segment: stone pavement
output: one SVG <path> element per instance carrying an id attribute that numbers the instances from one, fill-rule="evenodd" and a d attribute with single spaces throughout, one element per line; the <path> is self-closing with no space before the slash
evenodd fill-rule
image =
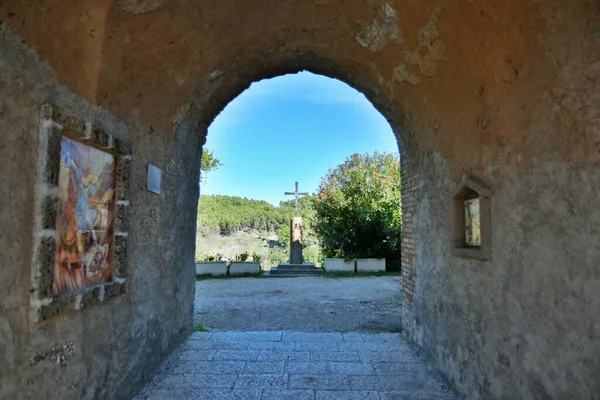
<path id="1" fill-rule="evenodd" d="M 273 332 L 196 332 L 170 356 L 148 385 L 136 396 L 134 400 L 203 399 L 277 399 L 311 400 L 332 399 L 349 400 L 356 399 L 374 399 L 441 400 L 453 399 L 453 395 L 436 372 L 424 362 L 411 346 L 399 334 Z"/>

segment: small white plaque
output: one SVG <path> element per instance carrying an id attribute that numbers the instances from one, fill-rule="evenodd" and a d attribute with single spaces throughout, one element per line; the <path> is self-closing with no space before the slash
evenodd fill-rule
<path id="1" fill-rule="evenodd" d="M 159 194 L 161 193 L 161 184 L 162 170 L 158 167 L 152 163 L 148 163 L 147 178 L 147 190 L 154 193 Z"/>

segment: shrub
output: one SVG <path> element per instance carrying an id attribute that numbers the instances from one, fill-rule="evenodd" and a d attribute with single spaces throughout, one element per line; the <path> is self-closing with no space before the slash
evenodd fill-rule
<path id="1" fill-rule="evenodd" d="M 391 154 L 375 152 L 373 156 L 353 154 L 322 178 L 317 195 L 315 206 L 317 216 L 315 226 L 315 230 L 322 243 L 324 253 L 326 257 L 352 258 L 375 257 L 396 258 L 400 251 L 401 232 L 400 185 L 400 170 L 398 157 Z"/>
<path id="2" fill-rule="evenodd" d="M 246 261 L 249 257 L 249 253 L 247 252 L 243 252 L 245 253 L 242 253 L 238 256 L 240 261 Z"/>

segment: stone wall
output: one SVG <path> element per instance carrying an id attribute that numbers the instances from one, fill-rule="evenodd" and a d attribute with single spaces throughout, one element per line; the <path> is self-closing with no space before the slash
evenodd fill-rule
<path id="1" fill-rule="evenodd" d="M 597 398 L 600 369 L 600 324 L 599 227 L 600 99 L 600 6 L 596 0 L 566 1 L 389 0 L 237 1 L 204 2 L 127 0 L 109 1 L 41 0 L 34 8 L 27 0 L 10 0 L 0 4 L 1 35 L 0 120 L 5 206 L 1 208 L 3 266 L 1 270 L 0 355 L 6 362 L 0 365 L 1 397 L 31 396 L 52 387 L 61 398 L 125 397 L 137 388 L 171 348 L 191 330 L 194 226 L 199 152 L 207 127 L 224 106 L 254 81 L 304 69 L 343 80 L 364 93 L 391 124 L 399 140 L 403 164 L 404 274 L 404 325 L 406 334 L 422 346 L 461 394 L 469 398 Z M 39 105 L 53 103 L 131 143 L 132 155 L 128 253 L 130 272 L 125 293 L 105 303 L 38 325 L 30 325 L 28 314 L 36 179 L 33 167 Z M 491 188 L 491 259 L 484 261 L 455 257 L 452 247 L 452 197 L 463 176 L 479 178 Z M 149 161 L 163 168 L 164 184 L 161 197 L 145 191 L 145 167 Z"/>
<path id="2" fill-rule="evenodd" d="M 198 135 L 181 125 L 177 133 L 179 141 L 166 144 L 146 134 L 149 129 L 134 121 L 125 124 L 109 112 L 87 102 L 57 82 L 48 66 L 4 24 L 0 30 L 0 152 L 3 202 L 0 208 L 0 245 L 2 256 L 0 275 L 0 399 L 97 399 L 128 398 L 145 381 L 174 346 L 191 332 L 194 288 L 193 258 L 199 153 Z M 76 308 L 72 301 L 62 305 L 58 317 L 50 313 L 38 321 L 35 299 L 31 270 L 34 243 L 44 232 L 34 229 L 36 192 L 41 187 L 36 174 L 38 134 L 40 127 L 40 108 L 44 103 L 57 105 L 80 121 L 85 121 L 132 145 L 132 158 L 130 211 L 128 217 L 130 250 L 126 260 L 128 271 L 123 290 L 110 298 L 108 291 L 101 299 L 84 296 Z M 145 191 L 146 164 L 150 161 L 164 168 L 163 194 L 159 196 Z"/>

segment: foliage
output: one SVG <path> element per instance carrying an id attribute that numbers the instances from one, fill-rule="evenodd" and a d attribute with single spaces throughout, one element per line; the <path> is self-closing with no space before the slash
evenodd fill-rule
<path id="1" fill-rule="evenodd" d="M 248 229 L 252 229 L 272 231 L 276 230 L 287 218 L 284 212 L 266 201 L 260 200 L 252 200 L 235 196 L 215 195 L 201 195 L 198 204 L 198 226 L 213 229 L 219 230 L 222 235 L 229 235 L 239 230 Z"/>
<path id="2" fill-rule="evenodd" d="M 206 148 L 204 148 L 201 155 L 200 181 L 202 183 L 206 183 L 206 177 L 207 173 L 212 171 L 218 169 L 222 164 L 219 159 L 214 156 L 214 153 Z"/>
<path id="3" fill-rule="evenodd" d="M 223 255 L 218 253 L 212 253 L 208 254 L 201 254 L 196 257 L 197 262 L 202 262 L 202 261 L 206 262 L 221 261 L 223 260 Z"/>
<path id="4" fill-rule="evenodd" d="M 205 328 L 201 322 L 199 322 L 193 327 L 193 331 L 196 332 L 209 332 L 209 330 Z"/>
<path id="5" fill-rule="evenodd" d="M 245 252 L 240 254 L 235 258 L 245 262 L 249 257 L 249 253 L 247 252 Z"/>
<path id="6" fill-rule="evenodd" d="M 316 215 L 315 230 L 323 246 L 323 251 L 326 257 L 354 258 L 381 257 L 399 259 L 401 236 L 400 178 L 399 158 L 393 154 L 375 152 L 372 156 L 368 154 L 353 154 L 322 178 L 317 195 L 315 205 Z"/>
<path id="7" fill-rule="evenodd" d="M 295 200 L 282 201 L 277 207 L 265 201 L 222 195 L 201 195 L 199 201 L 197 222 L 198 230 L 196 259 L 200 260 L 204 251 L 221 251 L 228 257 L 233 258 L 243 249 L 258 254 L 266 261 L 266 265 L 275 265 L 289 260 L 290 218 L 295 215 Z M 315 235 L 313 225 L 316 216 L 314 206 L 315 196 L 306 196 L 299 199 L 299 213 L 303 218 L 303 234 L 304 260 L 310 262 L 319 263 L 321 256 L 319 243 Z M 238 244 L 232 243 L 233 237 L 239 240 L 243 236 L 247 242 Z M 249 233 L 244 236 L 244 231 Z"/>
<path id="8" fill-rule="evenodd" d="M 262 256 L 259 254 L 255 252 L 252 255 L 253 262 L 254 261 L 260 263 L 262 259 Z"/>

